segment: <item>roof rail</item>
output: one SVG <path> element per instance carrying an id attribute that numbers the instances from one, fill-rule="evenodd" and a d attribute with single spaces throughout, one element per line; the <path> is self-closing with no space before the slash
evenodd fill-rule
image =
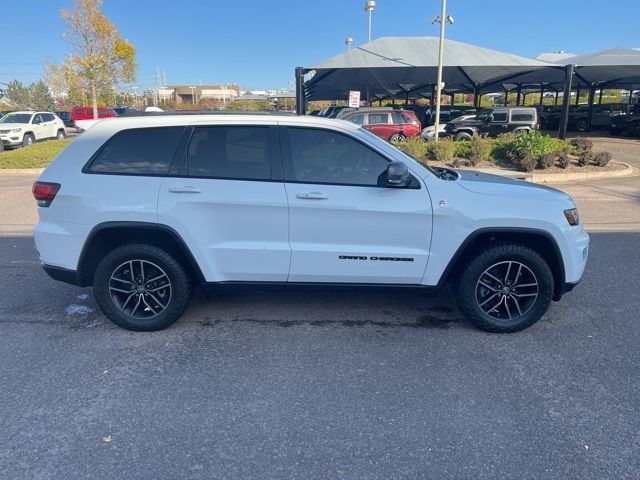
<path id="1" fill-rule="evenodd" d="M 204 111 L 182 110 L 168 110 L 158 112 L 151 111 L 147 112 L 143 111 L 128 111 L 118 116 L 121 117 L 134 117 L 157 116 L 189 115 L 265 115 L 288 116 L 294 116 L 295 114 L 289 112 L 275 111 L 230 111 L 226 110 L 222 111 Z"/>

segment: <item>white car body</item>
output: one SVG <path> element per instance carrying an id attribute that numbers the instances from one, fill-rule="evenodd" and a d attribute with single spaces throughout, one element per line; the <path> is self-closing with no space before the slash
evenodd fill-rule
<path id="1" fill-rule="evenodd" d="M 561 276 L 555 292 L 556 299 L 581 279 L 585 265 L 589 238 L 580 225 L 569 225 L 563 211 L 576 208 L 571 198 L 560 191 L 516 180 L 472 172 L 450 172 L 448 181 L 438 176 L 391 145 L 350 122 L 314 117 L 229 115 L 159 116 L 116 118 L 96 124 L 66 148 L 43 173 L 38 180 L 62 185 L 50 206 L 38 208 L 40 219 L 33 232 L 42 263 L 52 277 L 87 286 L 91 281 L 80 273 L 87 260 L 81 256 L 97 231 L 116 222 L 134 229 L 136 225 L 161 226 L 177 234 L 197 264 L 201 283 L 209 285 L 230 282 L 318 283 L 441 286 L 456 256 L 470 240 L 485 232 L 534 232 L 551 240 L 559 257 Z M 388 160 L 404 162 L 420 188 L 386 188 L 279 181 L 236 180 L 174 176 L 138 176 L 83 173 L 83 167 L 105 141 L 121 130 L 159 126 L 235 125 L 317 128 L 342 133 L 384 155 Z"/>
<path id="2" fill-rule="evenodd" d="M 4 144 L 5 147 L 11 147 L 22 146 L 25 142 L 25 135 L 29 136 L 34 141 L 38 141 L 57 138 L 65 136 L 65 129 L 64 122 L 52 112 L 26 111 L 10 112 L 1 119 L 5 121 L 11 120 L 17 116 L 24 116 L 24 121 L 7 123 L 0 123 L 0 139 Z"/>

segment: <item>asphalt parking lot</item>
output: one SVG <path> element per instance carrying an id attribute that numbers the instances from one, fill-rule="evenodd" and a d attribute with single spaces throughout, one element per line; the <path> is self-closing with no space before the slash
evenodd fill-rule
<path id="1" fill-rule="evenodd" d="M 525 478 L 640 479 L 640 176 L 557 185 L 574 196 L 593 242 L 583 282 L 549 311 L 542 321 L 526 331 L 509 335 L 486 334 L 464 323 L 448 292 L 433 298 L 407 293 L 253 292 L 198 295 L 184 317 L 171 329 L 153 333 L 133 333 L 117 328 L 99 313 L 90 289 L 80 289 L 50 280 L 40 268 L 30 230 L 37 217 L 29 190 L 33 177 L 0 177 L 0 478 L 15 479 L 339 478 L 350 479 L 430 478 L 520 479 Z M 624 146 L 625 161 L 640 167 L 640 143 Z"/>

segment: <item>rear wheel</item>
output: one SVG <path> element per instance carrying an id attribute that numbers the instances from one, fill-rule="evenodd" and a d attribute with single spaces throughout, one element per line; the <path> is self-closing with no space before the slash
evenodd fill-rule
<path id="1" fill-rule="evenodd" d="M 94 294 L 97 302 L 103 313 L 117 325 L 128 330 L 141 331 L 154 331 L 164 329 L 177 321 L 187 306 L 191 291 L 189 275 L 178 261 L 166 251 L 148 244 L 129 244 L 117 248 L 105 256 L 99 264 L 94 275 Z"/>
<path id="2" fill-rule="evenodd" d="M 22 145 L 25 146 L 29 146 L 35 143 L 35 138 L 32 133 L 28 133 L 24 135 Z"/>
<path id="3" fill-rule="evenodd" d="M 390 137 L 389 141 L 392 142 L 398 142 L 405 141 L 406 139 L 406 137 L 402 134 L 394 134 Z"/>
<path id="4" fill-rule="evenodd" d="M 491 247 L 471 259 L 461 274 L 458 285 L 457 298 L 459 307 L 469 321 L 484 331 L 508 333 L 522 330 L 532 325 L 542 317 L 551 303 L 554 287 L 553 275 L 549 266 L 542 256 L 530 248 L 520 244 L 508 243 Z"/>
<path id="5" fill-rule="evenodd" d="M 586 120 L 585 119 L 581 119 L 576 122 L 574 127 L 575 131 L 580 132 L 584 132 L 588 129 L 588 124 Z"/>
<path id="6" fill-rule="evenodd" d="M 56 138 L 60 140 L 60 139 L 64 139 L 66 137 L 66 133 L 65 130 L 61 129 L 59 129 L 57 133 Z"/>
<path id="7" fill-rule="evenodd" d="M 455 141 L 469 141 L 472 139 L 472 135 L 466 132 L 461 132 L 457 134 L 456 134 L 454 138 Z"/>

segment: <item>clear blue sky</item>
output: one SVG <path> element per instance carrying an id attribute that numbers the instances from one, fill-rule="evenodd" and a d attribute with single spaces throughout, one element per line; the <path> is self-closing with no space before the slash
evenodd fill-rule
<path id="1" fill-rule="evenodd" d="M 123 35 L 137 47 L 139 68 L 137 84 L 143 88 L 155 85 L 155 66 L 166 72 L 169 84 L 217 83 L 234 82 L 251 89 L 290 88 L 295 65 L 310 66 L 345 50 L 344 39 L 351 35 L 356 46 L 366 42 L 367 20 L 363 10 L 364 0 L 152 0 L 105 0 L 104 9 Z M 448 38 L 526 56 L 560 50 L 580 54 L 617 46 L 640 48 L 640 11 L 636 0 L 448 0 L 448 12 L 454 16 L 456 22 L 446 30 Z M 70 6 L 72 0 L 0 0 L 4 20 L 1 29 L 5 47 L 0 57 L 0 83 L 12 80 L 32 81 L 40 78 L 44 60 L 61 60 L 69 48 L 62 37 L 63 25 L 58 10 Z M 373 36 L 438 35 L 437 25 L 431 25 L 431 19 L 439 13 L 440 0 L 378 0 L 373 21 Z M 16 17 L 9 12 L 20 12 Z"/>

